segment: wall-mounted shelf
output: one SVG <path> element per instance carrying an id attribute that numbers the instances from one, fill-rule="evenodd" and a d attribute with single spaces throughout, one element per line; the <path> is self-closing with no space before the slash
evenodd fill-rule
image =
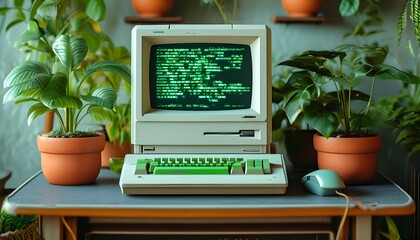
<path id="1" fill-rule="evenodd" d="M 183 21 L 183 18 L 179 16 L 169 17 L 148 17 L 132 16 L 128 16 L 124 18 L 124 19 L 126 23 L 142 23 L 146 24 L 165 23 L 179 23 Z"/>
<path id="2" fill-rule="evenodd" d="M 272 16 L 272 22 L 277 23 L 324 23 L 326 20 L 327 19 L 323 16 L 305 17 L 299 17 L 281 16 Z"/>

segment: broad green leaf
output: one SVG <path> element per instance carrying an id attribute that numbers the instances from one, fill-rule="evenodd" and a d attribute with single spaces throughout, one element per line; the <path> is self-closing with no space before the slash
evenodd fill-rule
<path id="1" fill-rule="evenodd" d="M 114 108 L 115 103 L 117 99 L 117 94 L 112 88 L 106 87 L 102 87 L 104 88 L 99 88 L 95 90 L 92 94 L 93 95 L 83 95 L 81 96 L 83 100 L 88 102 L 90 104 L 104 107 L 113 110 Z"/>
<path id="2" fill-rule="evenodd" d="M 37 103 L 30 106 L 27 111 L 27 123 L 29 127 L 33 121 L 33 120 L 47 112 L 51 111 L 50 109 L 43 104 L 41 103 Z"/>
<path id="3" fill-rule="evenodd" d="M 10 87 L 14 85 L 20 84 L 35 76 L 39 74 L 51 74 L 51 72 L 49 68 L 46 64 L 39 62 L 32 61 L 28 61 L 16 67 L 7 75 L 5 81 L 4 79 L 3 87 L 6 88 Z"/>
<path id="4" fill-rule="evenodd" d="M 41 93 L 43 88 L 47 85 L 51 77 L 51 75 L 47 74 L 39 74 L 22 82 L 18 84 L 16 84 L 7 89 L 5 96 L 4 94 L 3 102 L 7 102 L 13 100 L 19 99 L 21 97 L 27 97 L 38 98 L 39 94 Z"/>
<path id="5" fill-rule="evenodd" d="M 352 16 L 353 15 L 358 11 L 360 3 L 359 0 L 341 0 L 340 6 L 339 7 L 339 11 L 341 15 L 341 16 L 346 17 Z"/>
<path id="6" fill-rule="evenodd" d="M 51 79 L 47 86 L 43 90 L 41 94 L 41 100 L 43 104 L 51 109 L 62 108 L 77 108 L 77 109 L 82 107 L 82 102 L 78 98 L 71 96 L 66 95 L 67 79 L 65 75 L 61 73 L 57 73 L 51 77 Z"/>
<path id="7" fill-rule="evenodd" d="M 85 39 L 81 37 L 71 37 L 67 35 L 60 35 L 54 42 L 52 46 L 54 52 L 64 66 L 72 71 L 78 67 L 82 62 L 86 56 L 88 51 L 88 47 L 87 43 Z"/>
<path id="8" fill-rule="evenodd" d="M 3 99 L 3 103 L 8 102 L 14 99 L 24 92 L 32 89 L 41 89 L 45 86 L 48 81 L 50 74 L 51 76 L 50 70 L 46 64 L 32 61 L 28 61 L 17 67 L 12 70 L 6 77 L 3 84 L 4 89 L 6 89 L 6 93 Z"/>
<path id="9" fill-rule="evenodd" d="M 99 71 L 112 72 L 117 74 L 121 76 L 122 78 L 127 79 L 131 79 L 131 72 L 129 68 L 126 65 L 118 63 L 114 61 L 105 60 L 105 61 L 96 62 L 96 63 L 89 67 L 87 71 L 86 72 L 85 78 L 86 78 L 94 73 Z"/>
<path id="10" fill-rule="evenodd" d="M 339 104 L 335 101 L 328 102 L 316 101 L 311 101 L 311 103 L 303 107 L 303 111 L 305 120 L 310 126 L 316 130 L 322 135 L 327 138 L 331 136 L 332 133 L 336 131 L 339 125 L 339 119 L 335 113 L 339 107 Z"/>
<path id="11" fill-rule="evenodd" d="M 286 115 L 290 123 L 293 124 L 302 112 L 302 107 L 301 100 L 299 97 L 295 97 L 288 101 L 288 102 L 285 108 Z"/>
<path id="12" fill-rule="evenodd" d="M 90 0 L 86 8 L 86 12 L 89 17 L 98 22 L 103 20 L 105 18 L 106 14 L 106 6 L 103 0 Z"/>
<path id="13" fill-rule="evenodd" d="M 378 64 L 376 68 L 370 73 L 369 74 L 370 76 L 386 80 L 399 80 L 405 83 L 416 84 L 420 84 L 420 77 L 414 75 L 407 72 L 402 71 L 392 66 L 384 64 Z"/>

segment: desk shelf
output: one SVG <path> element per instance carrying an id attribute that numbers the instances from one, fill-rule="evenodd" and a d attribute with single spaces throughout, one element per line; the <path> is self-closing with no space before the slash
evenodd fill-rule
<path id="1" fill-rule="evenodd" d="M 272 22 L 277 23 L 315 23 L 320 24 L 325 22 L 326 20 L 327 19 L 323 16 L 305 17 L 298 17 L 280 16 L 272 16 Z"/>
<path id="2" fill-rule="evenodd" d="M 175 16 L 159 17 L 148 17 L 132 16 L 128 16 L 124 18 L 124 19 L 126 23 L 131 23 L 135 24 L 140 23 L 148 24 L 163 23 L 179 23 L 183 21 L 183 18 L 179 16 Z"/>

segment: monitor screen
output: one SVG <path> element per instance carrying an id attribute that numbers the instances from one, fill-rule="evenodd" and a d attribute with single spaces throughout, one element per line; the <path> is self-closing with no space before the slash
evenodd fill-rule
<path id="1" fill-rule="evenodd" d="M 241 44 L 213 43 L 177 43 L 173 44 L 156 44 L 151 47 L 150 56 L 150 99 L 151 107 L 156 109 L 198 111 L 246 109 L 250 108 L 252 99 L 252 67 L 251 50 L 249 45 Z"/>

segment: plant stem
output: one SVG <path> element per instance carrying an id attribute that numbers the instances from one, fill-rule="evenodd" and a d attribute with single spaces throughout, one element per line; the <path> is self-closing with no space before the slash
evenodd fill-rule
<path id="1" fill-rule="evenodd" d="M 369 99 L 367 103 L 365 114 L 366 115 L 367 115 L 370 107 L 372 103 L 373 95 L 372 97 L 373 93 L 373 90 L 375 82 L 375 78 L 376 80 L 375 76 L 372 80 L 371 88 L 370 90 Z"/>
<path id="2" fill-rule="evenodd" d="M 229 23 L 228 22 L 228 20 L 226 14 L 222 5 L 220 2 L 220 0 L 213 0 L 213 1 L 218 9 L 220 14 L 221 14 L 222 17 L 225 24 Z"/>

